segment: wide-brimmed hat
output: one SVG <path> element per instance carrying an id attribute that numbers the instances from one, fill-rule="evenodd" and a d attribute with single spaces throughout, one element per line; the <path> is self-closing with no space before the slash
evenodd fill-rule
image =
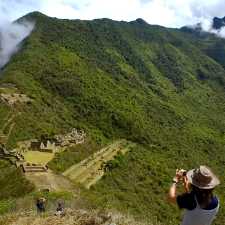
<path id="1" fill-rule="evenodd" d="M 216 187 L 216 186 L 220 184 L 220 182 L 216 175 L 212 172 L 210 168 L 206 166 L 200 166 L 199 168 L 195 169 L 193 169 L 187 172 L 187 178 L 190 183 L 195 186 L 201 189 L 212 189 Z"/>

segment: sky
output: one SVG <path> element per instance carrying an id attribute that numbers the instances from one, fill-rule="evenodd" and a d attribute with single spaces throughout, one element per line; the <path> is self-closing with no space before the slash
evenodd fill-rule
<path id="1" fill-rule="evenodd" d="M 8 20 L 12 21 L 32 11 L 39 11 L 49 16 L 60 18 L 75 19 L 84 19 L 109 18 L 116 20 L 132 21 L 138 18 L 142 18 L 150 24 L 156 24 L 168 27 L 180 27 L 186 25 L 192 25 L 201 22 L 207 27 L 214 16 L 221 17 L 225 16 L 225 0 L 0 0 L 0 24 Z"/>

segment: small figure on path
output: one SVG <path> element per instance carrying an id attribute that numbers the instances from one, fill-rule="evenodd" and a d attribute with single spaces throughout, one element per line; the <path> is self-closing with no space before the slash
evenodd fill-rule
<path id="1" fill-rule="evenodd" d="M 42 197 L 43 198 L 38 198 L 36 202 L 37 212 L 40 213 L 44 213 L 45 211 L 45 209 L 46 199 Z"/>
<path id="2" fill-rule="evenodd" d="M 61 202 L 58 202 L 58 204 L 55 215 L 57 216 L 61 216 L 61 217 L 65 216 L 65 211 L 63 202 L 59 201 Z"/>
<path id="3" fill-rule="evenodd" d="M 220 184 L 219 180 L 209 167 L 205 166 L 200 166 L 199 168 L 193 169 L 187 172 L 182 169 L 180 170 L 176 169 L 176 174 L 172 181 L 173 183 L 170 188 L 169 193 L 169 201 L 173 203 L 177 203 L 180 209 L 185 209 L 183 219 L 181 225 L 211 225 L 217 214 L 219 209 L 219 201 L 217 197 L 213 195 L 213 191 L 216 186 Z M 177 195 L 177 186 L 181 182 L 182 182 L 186 192 L 180 195 Z"/>

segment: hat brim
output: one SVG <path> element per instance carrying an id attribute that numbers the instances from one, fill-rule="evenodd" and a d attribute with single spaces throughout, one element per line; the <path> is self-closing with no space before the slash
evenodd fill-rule
<path id="1" fill-rule="evenodd" d="M 212 178 L 211 182 L 208 184 L 203 186 L 195 181 L 194 182 L 193 177 L 195 169 L 191 169 L 193 170 L 189 170 L 186 175 L 187 177 L 188 182 L 197 187 L 201 189 L 212 189 L 216 187 L 216 186 L 220 184 L 220 182 L 218 178 L 214 175 Z"/>

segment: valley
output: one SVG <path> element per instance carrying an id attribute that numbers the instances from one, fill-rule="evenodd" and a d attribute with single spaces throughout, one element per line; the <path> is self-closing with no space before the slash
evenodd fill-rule
<path id="1" fill-rule="evenodd" d="M 62 173 L 62 175 L 54 173 L 53 171 L 49 169 L 47 165 L 54 158 L 55 154 L 65 151 L 69 147 L 84 143 L 86 135 L 83 131 L 77 131 L 77 129 L 73 128 L 71 133 L 56 135 L 50 139 L 42 137 L 42 141 L 34 139 L 17 142 L 17 147 L 7 153 L 4 157 L 8 157 L 7 154 L 11 155 L 12 160 L 11 162 L 17 166 L 22 168 L 25 174 L 26 178 L 34 184 L 36 189 L 40 191 L 42 190 L 57 191 L 72 191 L 74 187 L 72 183 L 82 184 L 85 188 L 89 189 L 93 185 L 104 175 L 105 166 L 108 161 L 112 160 L 119 154 L 124 154 L 135 144 L 122 140 L 116 141 L 112 144 L 100 150 L 79 163 L 72 166 Z M 6 145 L 14 126 L 15 126 L 16 114 L 12 107 L 12 112 L 10 112 L 4 120 L 5 122 L 1 129 L 2 136 L 1 142 L 2 146 Z M 11 100 L 4 102 L 11 106 L 16 103 L 11 103 Z M 12 91 L 16 90 L 8 88 L 7 91 L 15 95 Z M 73 182 L 70 182 L 67 178 L 68 177 Z M 5 133 L 8 127 L 8 134 Z M 8 150 L 2 150 L 3 153 Z M 23 103 L 19 100 L 19 104 Z"/>
<path id="2" fill-rule="evenodd" d="M 83 205 L 91 208 L 117 210 L 122 213 L 131 215 L 138 219 L 144 219 L 147 224 L 162 224 L 171 225 L 178 224 L 180 220 L 180 211 L 166 201 L 167 192 L 176 168 L 191 169 L 203 164 L 210 165 L 223 182 L 225 166 L 225 103 L 225 68 L 221 52 L 225 47 L 225 41 L 212 34 L 200 34 L 195 30 L 167 28 L 149 24 L 140 18 L 130 22 L 99 19 L 90 21 L 82 20 L 63 20 L 52 18 L 38 12 L 26 14 L 22 20 L 35 21 L 35 26 L 29 37 L 24 40 L 19 51 L 14 55 L 9 63 L 2 68 L 0 80 L 0 141 L 1 145 L 0 176 L 0 214 L 6 214 L 10 212 L 17 213 L 16 205 L 22 201 L 21 208 L 29 210 L 34 204 L 36 196 L 43 195 L 50 199 L 54 196 L 54 205 L 59 198 L 67 198 L 67 192 L 77 194 Z M 224 205 L 224 181 L 215 191 Z M 225 211 L 222 206 L 215 225 L 224 224 Z M 71 198 L 67 203 L 72 204 Z"/>

